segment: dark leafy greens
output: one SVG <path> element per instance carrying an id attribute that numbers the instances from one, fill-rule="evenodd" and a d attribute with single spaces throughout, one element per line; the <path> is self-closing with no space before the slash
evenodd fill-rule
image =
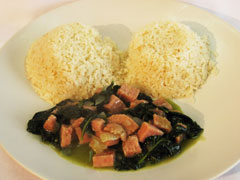
<path id="1" fill-rule="evenodd" d="M 115 150 L 115 157 L 114 168 L 117 170 L 135 170 L 143 167 L 148 164 L 154 164 L 168 157 L 174 156 L 180 152 L 183 147 L 183 142 L 198 137 L 203 130 L 199 125 L 186 115 L 180 112 L 173 111 L 164 107 L 158 107 L 154 104 L 152 98 L 141 92 L 138 96 L 139 100 L 145 100 L 149 103 L 141 103 L 133 108 L 129 108 L 130 104 L 121 99 L 128 108 L 121 112 L 121 114 L 129 115 L 140 127 L 143 122 L 151 122 L 156 108 L 160 109 L 165 117 L 170 121 L 172 128 L 171 133 L 166 133 L 162 136 L 151 136 L 145 139 L 144 143 L 140 143 L 142 153 L 132 157 L 125 157 L 122 148 L 122 142 L 109 148 Z M 80 126 L 82 130 L 82 140 L 85 133 L 90 135 L 94 133 L 91 127 L 91 121 L 96 118 L 102 118 L 107 122 L 107 118 L 111 115 L 103 106 L 108 103 L 111 95 L 113 94 L 117 96 L 117 92 L 120 86 L 112 84 L 99 93 L 94 95 L 88 99 L 80 101 L 75 101 L 68 99 L 59 103 L 54 107 L 50 109 L 36 113 L 27 125 L 27 131 L 28 131 L 34 134 L 41 135 L 41 137 L 44 142 L 48 142 L 60 149 L 60 126 L 63 124 L 70 124 L 71 119 L 76 119 L 80 117 L 84 117 L 84 120 Z M 51 114 L 55 115 L 57 119 L 57 127 L 55 132 L 49 132 L 44 129 L 43 126 L 45 122 Z M 71 154 L 71 150 L 74 146 L 61 149 L 64 154 Z M 86 109 L 83 106 L 92 106 L 96 107 L 96 110 Z M 89 153 L 89 161 L 91 161 L 94 154 L 92 150 Z M 178 143 L 175 138 L 182 138 L 183 140 Z"/>

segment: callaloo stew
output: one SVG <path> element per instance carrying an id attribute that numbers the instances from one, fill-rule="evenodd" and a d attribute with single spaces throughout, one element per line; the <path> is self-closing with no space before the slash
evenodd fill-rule
<path id="1" fill-rule="evenodd" d="M 67 156 L 71 156 L 72 151 L 77 148 L 89 146 L 88 158 L 94 168 L 112 167 L 117 170 L 134 170 L 139 169 L 149 164 L 155 164 L 164 159 L 176 155 L 181 151 L 183 143 L 199 136 L 203 130 L 198 124 L 189 117 L 173 107 L 167 100 L 163 98 L 153 99 L 149 96 L 143 93 L 138 89 L 125 84 L 120 86 L 112 84 L 104 89 L 99 89 L 91 98 L 79 101 L 67 99 L 59 103 L 50 109 L 36 113 L 31 120 L 28 121 L 27 127 L 27 131 L 41 136 L 42 141 L 47 142 L 53 145 Z"/>

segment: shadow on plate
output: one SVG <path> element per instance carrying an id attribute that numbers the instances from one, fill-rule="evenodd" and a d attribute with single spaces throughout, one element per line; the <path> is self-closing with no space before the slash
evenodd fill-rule
<path id="1" fill-rule="evenodd" d="M 131 39 L 132 34 L 130 30 L 127 26 L 120 24 L 110 24 L 108 25 L 103 25 L 95 26 L 95 28 L 99 31 L 102 36 L 106 36 L 111 38 L 117 45 L 120 50 L 127 50 L 129 43 Z"/>
<path id="2" fill-rule="evenodd" d="M 204 26 L 198 23 L 191 21 L 182 21 L 182 23 L 188 26 L 196 33 L 200 36 L 202 37 L 206 36 L 208 39 L 210 43 L 209 46 L 210 48 L 210 52 L 211 60 L 215 62 L 216 60 L 216 40 L 213 34 Z"/>
<path id="3" fill-rule="evenodd" d="M 200 127 L 204 128 L 205 126 L 204 114 L 202 113 L 191 105 L 187 103 L 185 103 L 178 101 L 173 101 L 175 102 L 180 106 L 184 114 L 185 114 L 191 118 L 192 120 L 197 122 L 200 126 Z"/>

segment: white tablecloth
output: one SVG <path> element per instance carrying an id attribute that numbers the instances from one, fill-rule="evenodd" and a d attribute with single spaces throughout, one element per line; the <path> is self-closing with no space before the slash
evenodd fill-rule
<path id="1" fill-rule="evenodd" d="M 55 8 L 69 3 L 74 2 L 74 0 L 12 0 L 0 0 L 0 47 L 15 33 L 18 31 L 28 23 L 38 16 L 50 10 Z M 224 20 L 231 24 L 240 31 L 240 0 L 181 0 L 183 1 L 205 9 L 218 16 Z M 29 172 L 22 167 L 8 156 L 6 152 L 0 147 L 0 179 L 9 180 L 39 180 L 39 178 Z M 240 180 L 240 162 L 239 164 L 218 178 L 218 180 Z"/>

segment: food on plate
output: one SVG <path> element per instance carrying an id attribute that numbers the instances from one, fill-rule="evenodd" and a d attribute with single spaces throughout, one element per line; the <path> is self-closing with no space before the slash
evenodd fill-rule
<path id="1" fill-rule="evenodd" d="M 98 91 L 90 98 L 78 101 L 69 99 L 64 100 L 49 110 L 38 112 L 33 117 L 28 123 L 27 127 L 27 131 L 41 136 L 42 140 L 51 144 L 61 151 L 69 156 L 77 149 L 82 149 L 89 148 L 85 154 L 79 154 L 84 158 L 88 157 L 91 166 L 97 168 L 112 167 L 117 170 L 125 170 L 138 169 L 150 164 L 154 164 L 168 157 L 171 157 L 179 153 L 184 146 L 184 143 L 199 136 L 203 130 L 199 125 L 190 118 L 175 108 L 176 106 L 165 99 L 161 98 L 154 100 L 150 97 L 136 88 L 126 84 L 120 86 L 112 84 L 104 89 Z"/>
<path id="2" fill-rule="evenodd" d="M 55 105 L 57 103 L 67 98 L 76 99 L 81 99 L 88 98 L 94 94 L 97 89 L 108 85 L 113 81 L 118 82 L 120 71 L 122 53 L 117 48 L 115 43 L 109 38 L 102 38 L 102 37 L 97 30 L 89 26 L 78 23 L 71 24 L 63 25 L 52 30 L 41 37 L 33 43 L 27 55 L 25 62 L 26 73 L 27 77 L 30 81 L 32 86 L 39 96 L 48 102 Z"/>
<path id="3" fill-rule="evenodd" d="M 126 61 L 127 77 L 127 83 L 131 84 L 140 89 L 144 92 L 154 97 L 175 98 L 191 97 L 194 93 L 197 90 L 202 86 L 215 67 L 215 63 L 211 59 L 209 46 L 209 42 L 205 37 L 201 37 L 184 24 L 171 21 L 161 21 L 159 22 L 153 23 L 146 26 L 141 30 L 134 34 L 130 43 L 128 51 L 128 57 Z"/>
<path id="4" fill-rule="evenodd" d="M 25 63 L 26 75 L 35 91 L 45 100 L 53 105 L 65 99 L 83 100 L 90 97 L 99 89 L 109 84 L 113 81 L 119 84 L 127 83 L 154 97 L 175 98 L 180 98 L 192 96 L 205 82 L 210 74 L 216 69 L 215 63 L 211 58 L 208 39 L 200 36 L 194 32 L 186 25 L 172 21 L 161 21 L 148 25 L 133 35 L 127 52 L 119 51 L 115 43 L 109 38 L 103 38 L 95 28 L 78 23 L 74 23 L 60 26 L 52 30 L 33 43 L 27 55 Z M 134 102 L 138 93 L 134 91 L 135 96 L 133 96 L 122 87 L 122 92 L 119 92 L 119 97 L 135 106 L 140 102 Z M 113 113 L 121 111 L 124 107 L 118 97 L 112 96 L 110 101 L 106 108 L 111 107 L 113 102 L 116 109 L 110 108 Z"/>

